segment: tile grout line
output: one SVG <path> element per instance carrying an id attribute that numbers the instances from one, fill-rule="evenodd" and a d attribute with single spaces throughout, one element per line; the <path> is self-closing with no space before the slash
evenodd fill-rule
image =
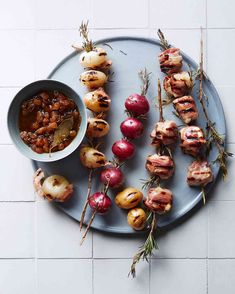
<path id="1" fill-rule="evenodd" d="M 206 293 L 208 294 L 209 285 L 208 274 L 208 270 L 209 254 L 209 206 L 207 209 L 207 251 L 206 266 Z"/>
<path id="2" fill-rule="evenodd" d="M 36 197 L 35 202 L 35 233 L 34 231 L 35 235 L 35 280 L 36 294 L 38 293 L 38 202 Z"/>
<path id="3" fill-rule="evenodd" d="M 27 28 L 29 29 L 23 28 L 0 28 L 0 32 L 9 31 L 26 31 L 24 32 L 31 31 L 36 31 L 34 32 L 43 31 L 77 31 L 78 27 L 72 27 L 70 28 Z M 98 31 L 107 30 L 134 30 L 145 30 L 148 28 L 144 27 L 98 27 L 100 28 L 90 26 L 90 30 Z M 200 27 L 161 27 L 162 29 L 167 30 L 196 30 L 200 29 Z M 235 26 L 233 27 L 207 27 L 208 30 L 234 30 Z M 149 29 L 157 29 L 158 27 L 153 26 L 149 26 Z M 205 29 L 206 29 L 206 25 L 201 28 Z"/>
<path id="4" fill-rule="evenodd" d="M 91 258 L 91 267 L 92 265 L 91 272 L 92 288 L 91 290 L 92 294 L 94 294 L 95 290 L 94 279 L 94 232 L 92 229 L 91 235 L 92 233 L 91 238 L 91 243 L 92 249 L 91 247 L 92 252 L 90 253 L 92 253 Z M 93 18 L 94 14 L 94 8 L 93 1 L 90 1 L 90 15 L 92 22 L 93 25 L 94 16 Z"/>
<path id="5" fill-rule="evenodd" d="M 149 273 L 147 274 L 149 274 L 148 281 L 148 287 L 149 285 L 148 292 L 150 294 L 151 292 L 150 288 L 151 282 L 151 266 L 152 260 L 149 261 L 148 269 Z M 150 37 L 150 31 L 151 33 L 150 24 L 150 0 L 148 0 L 148 12 L 147 10 L 148 16 L 148 37 Z"/>
<path id="6" fill-rule="evenodd" d="M 94 260 L 93 257 L 91 261 L 92 263 L 92 274 L 91 272 L 92 276 L 92 294 L 94 294 Z"/>
<path id="7" fill-rule="evenodd" d="M 93 258 L 93 259 L 90 257 L 58 257 L 37 257 L 37 260 L 37 261 L 42 260 L 95 260 L 93 261 L 100 260 L 127 260 L 132 261 L 132 258 L 130 257 L 126 258 L 118 257 L 107 257 Z M 167 257 L 162 258 L 158 257 L 160 258 L 151 258 L 152 262 L 154 260 L 204 260 L 208 259 L 208 261 L 213 260 L 235 260 L 235 257 L 209 257 L 211 258 L 203 257 L 198 258 L 192 257 L 193 258 L 185 257 L 171 257 L 165 258 Z M 0 261 L 3 260 L 35 260 L 36 258 L 36 257 L 0 257 Z"/>
<path id="8" fill-rule="evenodd" d="M 208 294 L 208 266 L 209 248 L 209 207 L 207 207 L 207 248 L 206 265 L 206 293 Z M 209 0 L 206 0 L 205 3 L 206 22 L 205 36 L 206 56 L 205 54 L 206 71 L 208 71 L 208 34 L 207 30 L 208 26 L 208 12 L 207 1 Z"/>
<path id="9" fill-rule="evenodd" d="M 91 272 L 92 276 L 92 294 L 94 294 L 94 238 L 93 229 L 91 233 L 92 233 L 91 240 L 92 246 L 91 250 L 92 248 L 92 257 L 91 255 L 92 259 L 91 257 L 92 267 L 92 274 Z"/>

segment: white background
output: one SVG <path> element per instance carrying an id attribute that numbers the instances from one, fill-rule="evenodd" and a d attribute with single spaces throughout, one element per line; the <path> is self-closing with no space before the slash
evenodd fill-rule
<path id="1" fill-rule="evenodd" d="M 102 234 L 97 232 L 90 233 L 83 247 L 79 246 L 80 235 L 78 224 L 46 202 L 35 197 L 32 186 L 32 169 L 29 161 L 18 153 L 10 141 L 6 126 L 6 115 L 9 104 L 15 93 L 23 86 L 37 79 L 44 78 L 60 60 L 72 51 L 71 45 L 80 41 L 77 29 L 83 19 L 90 19 L 91 35 L 94 39 L 108 36 L 127 35 L 156 37 L 156 28 L 162 28 L 170 41 L 198 61 L 199 51 L 200 27 L 204 27 L 206 51 L 205 55 L 207 72 L 219 91 L 226 115 L 228 130 L 228 149 L 235 153 L 234 102 L 235 81 L 234 76 L 235 19 L 234 14 L 235 4 L 234 0 L 181 0 L 175 1 L 153 0 L 87 0 L 0 0 L 0 158 L 1 174 L 0 197 L 0 294 L 73 294 L 82 293 L 86 294 L 147 293 L 170 294 L 175 293 L 190 294 L 233 294 L 235 290 L 235 199 L 233 179 L 235 170 L 232 160 L 229 169 L 230 176 L 225 184 L 221 183 L 213 191 L 210 199 L 206 205 L 181 225 L 159 237 L 158 241 L 160 250 L 149 264 L 141 264 L 138 268 L 138 277 L 134 280 L 128 279 L 127 275 L 133 253 L 142 242 L 141 238 L 134 239 Z"/>

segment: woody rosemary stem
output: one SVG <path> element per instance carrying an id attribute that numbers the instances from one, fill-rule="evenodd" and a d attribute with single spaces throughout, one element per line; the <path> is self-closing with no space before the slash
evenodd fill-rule
<path id="1" fill-rule="evenodd" d="M 169 49 L 167 48 L 171 48 L 170 47 L 167 41 L 164 36 L 164 35 L 160 29 L 159 28 L 157 33 L 161 44 L 161 45 L 164 50 Z"/>
<path id="2" fill-rule="evenodd" d="M 133 260 L 130 271 L 128 275 L 128 276 L 131 275 L 134 279 L 136 276 L 136 266 L 138 262 L 142 259 L 147 261 L 148 262 L 153 253 L 153 250 L 158 248 L 155 240 L 155 236 L 154 235 L 157 223 L 156 216 L 157 215 L 153 212 L 151 212 L 152 218 L 151 224 L 150 225 L 150 229 L 148 235 L 148 236 L 145 242 L 140 248 L 133 258 Z"/>
<path id="3" fill-rule="evenodd" d="M 152 73 L 147 73 L 147 69 L 145 67 L 145 69 L 140 71 L 139 74 L 139 76 L 142 82 L 141 89 L 141 95 L 145 96 L 147 93 L 150 83 L 149 75 Z"/>
<path id="4" fill-rule="evenodd" d="M 90 220 L 88 224 L 87 225 L 85 232 L 80 243 L 80 245 L 82 245 L 86 237 L 92 223 L 95 217 L 97 211 L 95 210 L 94 210 Z"/>
<path id="5" fill-rule="evenodd" d="M 200 62 L 199 66 L 200 68 L 199 87 L 199 100 L 201 104 L 203 111 L 203 112 L 208 123 L 210 123 L 210 120 L 207 113 L 205 105 L 203 98 L 203 79 L 204 75 L 203 68 L 203 40 L 201 35 L 200 48 L 201 46 L 200 53 Z"/>
<path id="6" fill-rule="evenodd" d="M 88 180 L 88 187 L 86 201 L 83 208 L 80 222 L 80 232 L 82 229 L 84 220 L 86 212 L 86 211 L 88 204 L 88 200 L 91 193 L 92 184 L 92 180 L 93 170 L 92 168 L 89 173 Z"/>
<path id="7" fill-rule="evenodd" d="M 205 105 L 204 99 L 203 99 L 205 95 L 203 91 L 203 80 L 205 76 L 203 69 L 203 43 L 202 32 L 201 30 L 200 53 L 200 60 L 198 76 L 199 82 L 199 96 L 198 98 L 200 103 L 202 107 L 203 112 L 207 122 L 207 128 L 209 136 L 208 140 L 210 141 L 208 142 L 213 142 L 218 151 L 218 155 L 216 159 L 215 158 L 214 163 L 216 162 L 220 165 L 220 169 L 224 180 L 226 177 L 228 172 L 227 169 L 227 158 L 233 156 L 233 154 L 231 153 L 226 151 L 224 145 L 224 141 L 223 137 L 219 134 L 213 123 L 210 119 L 207 112 Z"/>
<path id="8" fill-rule="evenodd" d="M 157 96 L 159 107 L 159 122 L 163 122 L 164 121 L 163 114 L 162 102 L 161 93 L 161 84 L 159 78 L 158 80 L 158 98 Z"/>

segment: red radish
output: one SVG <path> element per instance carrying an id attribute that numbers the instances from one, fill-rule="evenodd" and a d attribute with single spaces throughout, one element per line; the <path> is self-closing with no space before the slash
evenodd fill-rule
<path id="1" fill-rule="evenodd" d="M 149 108 L 149 103 L 145 96 L 144 96 L 137 94 L 132 94 L 126 99 L 125 104 L 126 109 L 135 115 L 139 116 L 140 115 L 144 115 L 148 112 L 150 107 Z"/>
<path id="2" fill-rule="evenodd" d="M 112 152 L 121 160 L 129 159 L 130 158 L 134 155 L 135 149 L 135 148 L 134 144 L 124 139 L 122 139 L 120 140 L 115 142 L 112 147 Z"/>
<path id="3" fill-rule="evenodd" d="M 89 200 L 89 206 L 98 213 L 101 214 L 103 214 L 107 212 L 111 206 L 111 200 L 108 196 L 107 194 L 101 192 L 97 192 L 95 193 L 89 197 L 88 202 Z"/>
<path id="4" fill-rule="evenodd" d="M 120 126 L 121 131 L 124 136 L 131 139 L 139 138 L 142 134 L 144 129 L 143 125 L 141 121 L 135 118 L 128 118 L 122 122 Z"/>
<path id="5" fill-rule="evenodd" d="M 101 192 L 97 192 L 88 197 L 88 203 L 91 208 L 93 211 L 92 215 L 89 222 L 88 223 L 84 234 L 81 241 L 80 246 L 83 243 L 89 230 L 92 223 L 94 219 L 96 214 L 105 214 L 110 208 L 112 203 L 111 200 L 107 194 Z"/>
<path id="6" fill-rule="evenodd" d="M 120 168 L 114 167 L 109 167 L 111 168 L 104 169 L 101 173 L 100 179 L 103 184 L 107 185 L 112 188 L 117 188 L 123 183 L 124 179 L 123 173 L 121 172 Z"/>

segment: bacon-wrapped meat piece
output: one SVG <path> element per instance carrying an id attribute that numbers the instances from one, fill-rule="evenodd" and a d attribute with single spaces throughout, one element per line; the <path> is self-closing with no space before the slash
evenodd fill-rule
<path id="1" fill-rule="evenodd" d="M 209 183 L 213 181 L 213 173 L 211 168 L 207 160 L 201 160 L 203 161 L 195 160 L 197 161 L 193 161 L 188 168 L 187 179 L 187 181 L 188 185 L 193 186 L 205 186 Z"/>
<path id="2" fill-rule="evenodd" d="M 184 71 L 181 71 L 183 72 L 173 74 L 164 78 L 163 85 L 166 92 L 168 96 L 176 98 L 181 97 L 188 94 L 190 91 L 193 85 L 193 83 L 191 77 L 188 72 Z"/>
<path id="3" fill-rule="evenodd" d="M 164 179 L 168 179 L 173 175 L 174 171 L 174 163 L 173 159 L 169 156 L 164 155 L 152 154 L 154 155 L 149 155 L 146 160 L 146 169 L 153 175 L 159 176 L 159 178 Z"/>
<path id="4" fill-rule="evenodd" d="M 160 187 L 155 187 L 157 188 L 150 188 L 148 192 L 147 198 L 144 201 L 144 203 L 150 210 L 159 214 L 163 214 L 168 212 L 171 209 L 173 200 L 172 193 L 169 189 L 165 189 Z"/>
<path id="5" fill-rule="evenodd" d="M 189 126 L 185 127 L 180 130 L 181 142 L 181 147 L 184 153 L 194 156 L 197 156 L 200 152 L 202 148 L 206 143 L 206 141 L 204 135 L 204 134 L 201 128 L 197 126 Z"/>
<path id="6" fill-rule="evenodd" d="M 178 138 L 178 128 L 175 122 L 166 120 L 167 121 L 163 121 L 157 122 L 154 129 L 151 133 L 150 137 L 152 138 L 152 143 L 150 144 L 154 146 L 167 145 L 165 146 L 170 145 L 176 143 L 176 142 Z"/>
<path id="7" fill-rule="evenodd" d="M 183 97 L 175 99 L 173 102 L 173 105 L 180 118 L 187 124 L 191 123 L 191 122 L 196 120 L 198 117 L 198 113 L 196 105 L 194 99 L 190 96 L 183 96 Z"/>
<path id="8" fill-rule="evenodd" d="M 165 50 L 159 54 L 159 59 L 160 67 L 161 71 L 169 75 L 170 74 L 174 73 L 179 72 L 182 66 L 182 56 L 179 49 L 172 47 L 174 48 L 169 48 Z"/>

